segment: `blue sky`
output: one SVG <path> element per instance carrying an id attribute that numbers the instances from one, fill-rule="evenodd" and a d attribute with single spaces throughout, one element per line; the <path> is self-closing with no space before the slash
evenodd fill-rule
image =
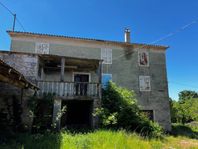
<path id="1" fill-rule="evenodd" d="M 198 19 L 198 0 L 142 0 L 64 0 L 58 0 L 54 1 L 50 0 L 0 0 L 3 3 L 16 14 L 26 31 L 33 32 L 56 34 L 74 36 L 95 38 L 120 41 L 124 41 L 123 31 L 124 27 L 130 27 L 132 31 L 131 36 L 132 42 L 139 43 L 151 43 L 167 35 L 172 32 L 179 30 L 182 26 L 186 25 L 194 20 Z M 198 91 L 198 62 L 197 58 L 198 52 L 198 23 L 193 23 L 192 25 L 168 38 L 155 44 L 169 45 L 170 47 L 167 52 L 167 68 L 169 84 L 169 93 L 171 98 L 176 99 L 179 91 L 186 89 Z M 10 45 L 10 39 L 5 30 L 12 29 L 12 17 L 4 8 L 0 6 L 0 50 L 8 50 Z M 23 30 L 17 22 L 15 30 Z"/>

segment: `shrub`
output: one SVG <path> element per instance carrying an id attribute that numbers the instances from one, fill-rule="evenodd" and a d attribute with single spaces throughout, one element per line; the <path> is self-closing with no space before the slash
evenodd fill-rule
<path id="1" fill-rule="evenodd" d="M 122 129 L 135 131 L 145 136 L 158 137 L 162 136 L 162 128 L 156 123 L 149 120 L 146 116 L 141 113 L 136 100 L 134 92 L 124 88 L 120 87 L 118 87 L 115 83 L 111 82 L 109 82 L 109 84 L 105 90 L 103 90 L 102 103 L 102 108 L 96 109 L 96 111 L 95 115 L 99 116 L 100 120 L 100 126 L 104 128 L 118 129 Z"/>
<path id="2" fill-rule="evenodd" d="M 184 100 L 182 102 L 180 101 L 171 101 L 171 114 L 172 122 L 177 123 L 181 123 L 183 124 L 188 123 L 194 121 L 198 121 L 198 98 L 192 98 Z"/>
<path id="3" fill-rule="evenodd" d="M 30 110 L 31 115 L 29 116 L 33 117 L 33 121 L 32 132 L 37 133 L 44 133 L 42 132 L 53 130 L 57 128 L 56 123 L 56 122 L 60 120 L 62 116 L 66 111 L 66 106 L 63 106 L 62 109 L 60 109 L 55 117 L 55 121 L 52 120 L 53 116 L 53 108 L 54 98 L 55 94 L 52 94 L 48 93 L 47 95 L 45 92 L 42 98 L 40 98 L 35 95 L 31 97 L 30 98 L 28 101 L 28 106 Z"/>

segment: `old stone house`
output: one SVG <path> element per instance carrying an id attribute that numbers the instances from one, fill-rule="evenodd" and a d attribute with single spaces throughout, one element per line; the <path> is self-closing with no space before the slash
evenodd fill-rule
<path id="1" fill-rule="evenodd" d="M 44 34 L 25 32 L 7 31 L 11 38 L 10 52 L 0 52 L 0 56 L 5 60 L 13 64 L 29 79 L 37 84 L 40 89 L 37 95 L 41 96 L 45 93 L 55 93 L 56 97 L 54 103 L 53 112 L 54 122 L 55 120 L 55 116 L 63 105 L 67 105 L 67 112 L 63 118 L 56 122 L 59 128 L 72 125 L 87 125 L 93 127 L 97 127 L 97 119 L 92 116 L 93 108 L 100 106 L 101 92 L 101 88 L 105 86 L 109 80 L 111 80 L 120 86 L 130 89 L 135 91 L 138 102 L 141 106 L 141 109 L 149 115 L 151 119 L 158 122 L 161 125 L 167 130 L 171 130 L 170 113 L 167 78 L 166 65 L 166 46 L 142 44 L 134 43 L 130 41 L 130 29 L 125 29 L 125 41 L 123 42 L 102 40 L 83 38 L 63 36 Z"/>

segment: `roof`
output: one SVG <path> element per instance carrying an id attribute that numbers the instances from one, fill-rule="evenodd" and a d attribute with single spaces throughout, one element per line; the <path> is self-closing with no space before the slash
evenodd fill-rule
<path id="1" fill-rule="evenodd" d="M 93 41 L 106 43 L 110 43 L 122 45 L 131 45 L 142 46 L 160 48 L 166 49 L 169 48 L 168 46 L 158 45 L 139 43 L 129 43 L 117 41 L 104 40 L 98 39 L 89 38 L 75 37 L 68 36 L 62 35 L 47 34 L 39 33 L 29 32 L 13 31 L 8 30 L 7 32 L 8 32 L 11 37 L 14 35 L 23 35 L 36 36 L 51 37 L 61 38 L 68 39 L 82 40 L 87 41 Z"/>
<path id="2" fill-rule="evenodd" d="M 35 85 L 33 84 L 24 77 L 23 74 L 22 74 L 14 68 L 9 65 L 2 60 L 0 58 L 0 70 L 1 68 L 0 75 L 0 82 L 3 82 L 8 83 L 12 85 L 16 86 L 20 88 L 30 88 L 34 90 L 38 90 L 39 88 Z"/>

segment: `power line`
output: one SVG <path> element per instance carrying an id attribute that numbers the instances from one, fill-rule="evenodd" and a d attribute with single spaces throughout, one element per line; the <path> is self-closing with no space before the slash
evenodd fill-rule
<path id="1" fill-rule="evenodd" d="M 154 44 L 158 42 L 162 41 L 173 36 L 178 33 L 183 31 L 184 30 L 188 28 L 194 24 L 198 23 L 198 19 L 196 19 L 187 24 L 181 27 L 177 30 L 173 32 L 171 32 L 164 36 L 154 41 L 149 43 L 150 44 Z M 1 2 L 0 1 L 0 5 L 6 9 L 12 16 L 16 16 L 16 14 L 11 11 L 8 7 Z M 169 81 L 169 83 L 176 84 L 180 85 L 185 86 L 196 88 L 198 88 L 198 86 L 194 86 L 180 83 L 171 81 Z M 25 31 L 25 29 L 20 20 L 16 17 L 16 20 L 23 30 Z M 111 59 L 113 60 L 111 61 L 116 60 L 121 57 L 125 56 L 125 54 L 122 54 L 116 57 L 117 58 Z M 141 46 L 141 47 L 136 50 L 138 50 L 147 46 L 148 45 L 145 45 Z M 126 54 L 129 54 L 133 52 L 134 51 L 131 51 Z"/>
<path id="2" fill-rule="evenodd" d="M 149 43 L 150 44 L 154 44 L 158 42 L 162 41 L 173 36 L 178 33 L 183 31 L 184 30 L 188 28 L 194 24 L 198 23 L 198 19 L 196 19 L 192 21 L 187 24 L 186 24 L 182 26 L 178 29 L 173 32 L 171 32 L 164 36 L 154 41 Z M 126 55 L 127 54 L 133 53 L 133 51 L 129 51 L 129 52 L 122 54 L 111 60 L 113 61 L 118 59 Z M 144 45 L 138 48 L 136 49 L 139 50 L 147 46 L 148 45 Z"/>
<path id="3" fill-rule="evenodd" d="M 6 6 L 0 1 L 0 5 L 6 9 L 10 14 L 14 16 L 14 13 Z"/>
<path id="4" fill-rule="evenodd" d="M 25 33 L 25 28 L 24 27 L 18 18 L 16 16 L 16 20 L 23 30 Z"/>
<path id="5" fill-rule="evenodd" d="M 190 22 L 191 23 L 186 24 L 183 26 L 182 26 L 178 29 L 173 32 L 171 32 L 168 34 L 148 44 L 154 44 L 158 42 L 162 41 L 173 36 L 178 33 L 181 32 L 186 29 L 190 27 L 194 24 L 198 23 L 198 19 L 196 19 Z M 191 85 L 187 84 L 180 83 L 172 81 L 168 81 L 168 83 L 175 84 L 188 87 L 194 88 L 198 89 L 198 86 Z M 121 54 L 115 58 L 113 60 L 112 58 L 112 62 L 114 60 L 116 60 L 126 55 L 127 54 L 133 53 L 133 51 L 129 51 L 129 52 L 122 54 Z M 138 48 L 136 49 L 138 50 L 143 48 L 147 46 L 148 45 L 144 45 Z"/>
<path id="6" fill-rule="evenodd" d="M 15 20 L 16 20 L 24 32 L 25 30 L 25 29 L 20 20 L 18 19 L 20 18 L 17 18 L 15 13 L 14 13 L 5 5 L 0 1 L 0 5 L 6 9 L 14 18 L 13 23 L 13 30 L 14 32 L 15 24 Z"/>

